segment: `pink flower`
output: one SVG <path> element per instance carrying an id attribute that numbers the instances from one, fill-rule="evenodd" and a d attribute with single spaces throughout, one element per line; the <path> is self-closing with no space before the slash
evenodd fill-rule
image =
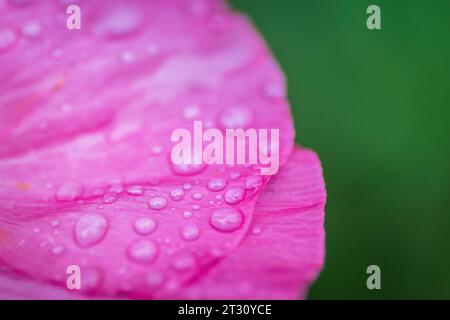
<path id="1" fill-rule="evenodd" d="M 312 151 L 294 148 L 294 130 L 284 91 L 283 77 L 265 45 L 245 18 L 232 12 L 221 1 L 81 1 L 82 22 L 80 31 L 66 29 L 66 6 L 54 1 L 0 2 L 0 11 L 4 12 L 0 24 L 0 298 L 119 298 L 190 299 L 243 298 L 293 299 L 305 296 L 308 287 L 322 267 L 324 252 L 323 214 L 326 195 L 319 161 Z M 175 165 L 170 161 L 171 133 L 178 128 L 191 128 L 195 119 L 212 128 L 277 128 L 280 133 L 279 157 L 281 169 L 275 177 L 261 176 L 259 167 L 244 165 Z M 67 267 L 74 265 L 81 268 L 81 290 L 66 289 Z"/>

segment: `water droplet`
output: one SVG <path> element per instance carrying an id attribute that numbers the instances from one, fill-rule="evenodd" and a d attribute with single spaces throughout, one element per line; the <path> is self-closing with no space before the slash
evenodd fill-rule
<path id="1" fill-rule="evenodd" d="M 113 193 L 108 193 L 103 196 L 103 203 L 108 204 L 114 203 L 117 199 L 117 194 Z"/>
<path id="2" fill-rule="evenodd" d="M 187 191 L 191 189 L 192 187 L 193 186 L 189 183 L 184 183 L 183 188 L 183 189 Z"/>
<path id="3" fill-rule="evenodd" d="M 102 215 L 98 214 L 86 214 L 78 219 L 75 225 L 74 234 L 75 240 L 79 246 L 84 247 L 89 247 L 94 245 L 98 243 L 103 239 L 106 234 L 108 227 L 108 221 Z"/>
<path id="4" fill-rule="evenodd" d="M 148 263 L 153 261 L 156 257 L 158 251 L 158 247 L 153 241 L 142 239 L 143 240 L 138 240 L 131 244 L 128 250 L 128 256 L 132 261 L 140 263 Z"/>
<path id="5" fill-rule="evenodd" d="M 42 28 L 39 22 L 37 21 L 29 21 L 22 26 L 22 33 L 26 36 L 32 38 L 36 37 L 40 35 L 42 31 Z"/>
<path id="6" fill-rule="evenodd" d="M 133 62 L 135 59 L 135 57 L 133 53 L 129 51 L 125 51 L 120 54 L 120 59 L 123 63 L 127 64 Z"/>
<path id="7" fill-rule="evenodd" d="M 262 228 L 258 226 L 254 226 L 252 229 L 252 234 L 257 235 L 261 234 L 262 232 Z"/>
<path id="8" fill-rule="evenodd" d="M 200 233 L 200 231 L 198 227 L 194 225 L 188 225 L 184 227 L 181 232 L 181 235 L 184 240 L 191 241 L 197 239 Z"/>
<path id="9" fill-rule="evenodd" d="M 220 194 L 218 194 L 214 197 L 218 200 L 222 199 L 222 195 Z"/>
<path id="10" fill-rule="evenodd" d="M 200 113 L 200 109 L 198 106 L 194 105 L 186 107 L 183 111 L 183 114 L 184 118 L 189 119 L 193 119 L 197 117 Z"/>
<path id="11" fill-rule="evenodd" d="M 153 288 L 159 286 L 163 283 L 164 279 L 163 275 L 159 273 L 150 273 L 146 278 L 146 282 L 148 286 Z"/>
<path id="12" fill-rule="evenodd" d="M 263 183 L 263 181 L 262 177 L 258 175 L 259 176 L 252 176 L 247 179 L 246 184 L 246 189 L 249 190 L 257 189 L 261 187 Z"/>
<path id="13" fill-rule="evenodd" d="M 192 256 L 188 255 L 184 255 L 186 256 L 179 257 L 174 261 L 173 265 L 174 269 L 178 270 L 179 271 L 185 271 L 193 267 L 195 263 L 195 259 Z"/>
<path id="14" fill-rule="evenodd" d="M 128 5 L 121 5 L 119 6 L 114 6 L 110 7 L 102 14 L 94 27 L 94 31 L 96 34 L 109 36 L 114 37 L 120 37 L 129 35 L 137 31 L 141 24 L 143 19 L 142 13 L 136 8 Z"/>
<path id="15" fill-rule="evenodd" d="M 143 235 L 147 235 L 152 233 L 156 228 L 156 221 L 150 218 L 144 217 L 136 220 L 135 219 L 134 225 L 134 229 L 138 234 Z"/>
<path id="16" fill-rule="evenodd" d="M 163 151 L 163 150 L 162 146 L 156 145 L 151 148 L 151 153 L 154 155 L 158 155 L 162 153 Z"/>
<path id="17" fill-rule="evenodd" d="M 203 196 L 201 192 L 194 192 L 192 195 L 192 199 L 196 200 L 200 200 L 204 197 Z"/>
<path id="18" fill-rule="evenodd" d="M 223 128 L 227 129 L 246 128 L 251 124 L 252 120 L 252 115 L 248 108 L 244 106 L 233 106 L 228 108 L 220 114 L 219 121 L 223 127 Z"/>
<path id="19" fill-rule="evenodd" d="M 173 172 L 178 175 L 185 176 L 189 176 L 198 174 L 203 171 L 206 167 L 206 165 L 204 164 L 176 164 L 171 161 L 171 167 Z"/>
<path id="20" fill-rule="evenodd" d="M 63 251 L 65 250 L 63 246 L 58 245 L 58 246 L 53 247 L 51 251 L 53 255 L 58 256 L 65 252 Z"/>
<path id="21" fill-rule="evenodd" d="M 195 210 L 199 210 L 200 208 L 200 206 L 198 205 L 192 205 L 192 209 Z"/>
<path id="22" fill-rule="evenodd" d="M 238 180 L 240 178 L 241 174 L 237 172 L 233 173 L 230 174 L 230 179 L 233 180 Z"/>
<path id="23" fill-rule="evenodd" d="M 281 84 L 269 83 L 263 86 L 263 93 L 265 97 L 273 99 L 277 99 L 282 98 L 284 97 L 285 93 L 283 86 Z"/>
<path id="24" fill-rule="evenodd" d="M 245 194 L 245 190 L 243 188 L 239 187 L 231 187 L 226 191 L 225 196 L 225 202 L 228 204 L 236 204 L 243 200 Z"/>
<path id="25" fill-rule="evenodd" d="M 18 37 L 17 36 L 16 32 L 12 29 L 7 27 L 8 28 L 1 28 L 0 31 L 0 51 L 7 50 L 12 47 L 16 42 Z"/>
<path id="26" fill-rule="evenodd" d="M 184 211 L 183 214 L 184 218 L 188 218 L 192 216 L 192 212 L 188 211 Z"/>
<path id="27" fill-rule="evenodd" d="M 131 187 L 127 189 L 127 193 L 131 195 L 138 196 L 143 195 L 144 193 L 144 187 L 140 185 L 134 185 L 136 186 L 131 186 Z"/>
<path id="28" fill-rule="evenodd" d="M 115 193 L 122 193 L 124 190 L 124 186 L 122 184 L 118 183 L 119 184 L 116 184 L 110 187 L 109 191 Z"/>
<path id="29" fill-rule="evenodd" d="M 83 189 L 81 185 L 77 183 L 73 182 L 69 182 L 61 185 L 58 190 L 56 194 L 56 200 L 61 201 L 72 201 L 77 199 L 81 196 Z"/>
<path id="30" fill-rule="evenodd" d="M 166 198 L 160 196 L 157 196 L 153 197 L 149 200 L 148 205 L 151 209 L 157 210 L 161 210 L 163 209 L 167 206 L 167 202 Z"/>
<path id="31" fill-rule="evenodd" d="M 54 220 L 51 222 L 51 226 L 54 227 L 58 227 L 60 225 L 60 221 L 58 220 Z"/>
<path id="32" fill-rule="evenodd" d="M 238 229 L 242 226 L 244 220 L 244 216 L 240 210 L 233 208 L 223 208 L 225 209 L 220 209 L 216 211 L 211 215 L 210 222 L 211 226 L 219 231 L 226 232 L 230 232 L 234 231 Z"/>
<path id="33" fill-rule="evenodd" d="M 180 201 L 184 198 L 185 194 L 183 190 L 178 188 L 177 189 L 173 189 L 170 193 L 170 196 L 172 200 L 176 201 Z"/>
<path id="34" fill-rule="evenodd" d="M 207 189 L 211 191 L 218 191 L 222 190 L 226 187 L 227 183 L 228 182 L 224 179 L 218 178 L 214 178 L 210 180 L 209 181 L 207 185 Z"/>

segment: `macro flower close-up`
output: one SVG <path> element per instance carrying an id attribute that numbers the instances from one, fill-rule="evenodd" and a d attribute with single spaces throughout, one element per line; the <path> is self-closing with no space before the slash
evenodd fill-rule
<path id="1" fill-rule="evenodd" d="M 325 254 L 324 212 L 326 193 L 320 160 L 314 151 L 296 145 L 294 124 L 286 94 L 286 80 L 270 50 L 247 17 L 232 10 L 226 2 L 199 0 L 74 1 L 75 6 L 69 1 L 0 1 L 0 299 L 305 299 L 310 286 L 322 270 Z"/>

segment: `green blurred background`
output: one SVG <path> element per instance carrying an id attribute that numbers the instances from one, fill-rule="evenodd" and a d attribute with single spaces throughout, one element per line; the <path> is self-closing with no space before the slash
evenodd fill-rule
<path id="1" fill-rule="evenodd" d="M 415 1 L 305 0 L 232 0 L 230 5 L 249 16 L 268 42 L 288 79 L 288 92 L 297 131 L 297 142 L 316 150 L 322 160 L 328 192 L 328 200 L 326 212 L 327 254 L 324 270 L 310 291 L 309 299 L 384 299 L 423 298 L 450 299 L 450 158 L 449 145 L 450 125 L 450 0 Z M 381 7 L 382 30 L 368 30 L 366 26 L 366 9 L 372 3 Z M 366 286 L 366 267 L 372 263 L 381 267 L 381 290 L 368 290 Z"/>

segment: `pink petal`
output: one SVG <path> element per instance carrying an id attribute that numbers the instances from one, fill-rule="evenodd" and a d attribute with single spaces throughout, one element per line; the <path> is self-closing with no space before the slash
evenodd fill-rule
<path id="1" fill-rule="evenodd" d="M 284 96 L 282 75 L 267 49 L 246 19 L 229 11 L 221 1 L 141 1 L 82 1 L 82 30 L 65 29 L 65 6 L 55 1 L 36 1 L 22 5 L 1 2 L 3 15 L 0 24 L 1 32 L 7 29 L 14 42 L 0 50 L 0 266 L 31 279 L 64 287 L 67 265 L 80 264 L 89 281 L 83 292 L 99 296 L 120 296 L 134 298 L 163 298 L 170 297 L 234 249 L 244 236 L 250 223 L 257 194 L 268 180 L 267 176 L 258 183 L 259 172 L 248 166 L 226 166 L 191 167 L 181 172 L 169 164 L 168 157 L 171 148 L 170 135 L 176 128 L 192 128 L 193 119 L 222 129 L 232 126 L 280 129 L 280 164 L 286 162 L 292 150 L 294 133 L 288 106 Z M 208 182 L 216 178 L 226 179 L 227 187 L 220 191 L 207 191 Z M 212 217 L 221 222 L 224 216 L 233 216 L 235 226 L 226 230 L 211 222 Z M 232 197 L 231 206 L 223 203 L 230 191 L 243 197 Z M 140 218 L 152 218 L 156 223 L 155 230 L 144 236 L 152 224 Z M 212 212 L 231 207 L 241 213 L 226 211 Z M 189 184 L 182 200 L 179 191 Z M 183 212 L 192 211 L 190 218 Z"/>
<path id="2" fill-rule="evenodd" d="M 297 149 L 278 175 L 272 179 L 258 199 L 251 227 L 243 241 L 228 257 L 212 268 L 202 278 L 180 294 L 180 298 L 203 299 L 295 299 L 306 296 L 308 288 L 317 276 L 323 265 L 325 250 L 324 211 L 326 194 L 320 162 L 315 153 L 309 150 Z"/>

